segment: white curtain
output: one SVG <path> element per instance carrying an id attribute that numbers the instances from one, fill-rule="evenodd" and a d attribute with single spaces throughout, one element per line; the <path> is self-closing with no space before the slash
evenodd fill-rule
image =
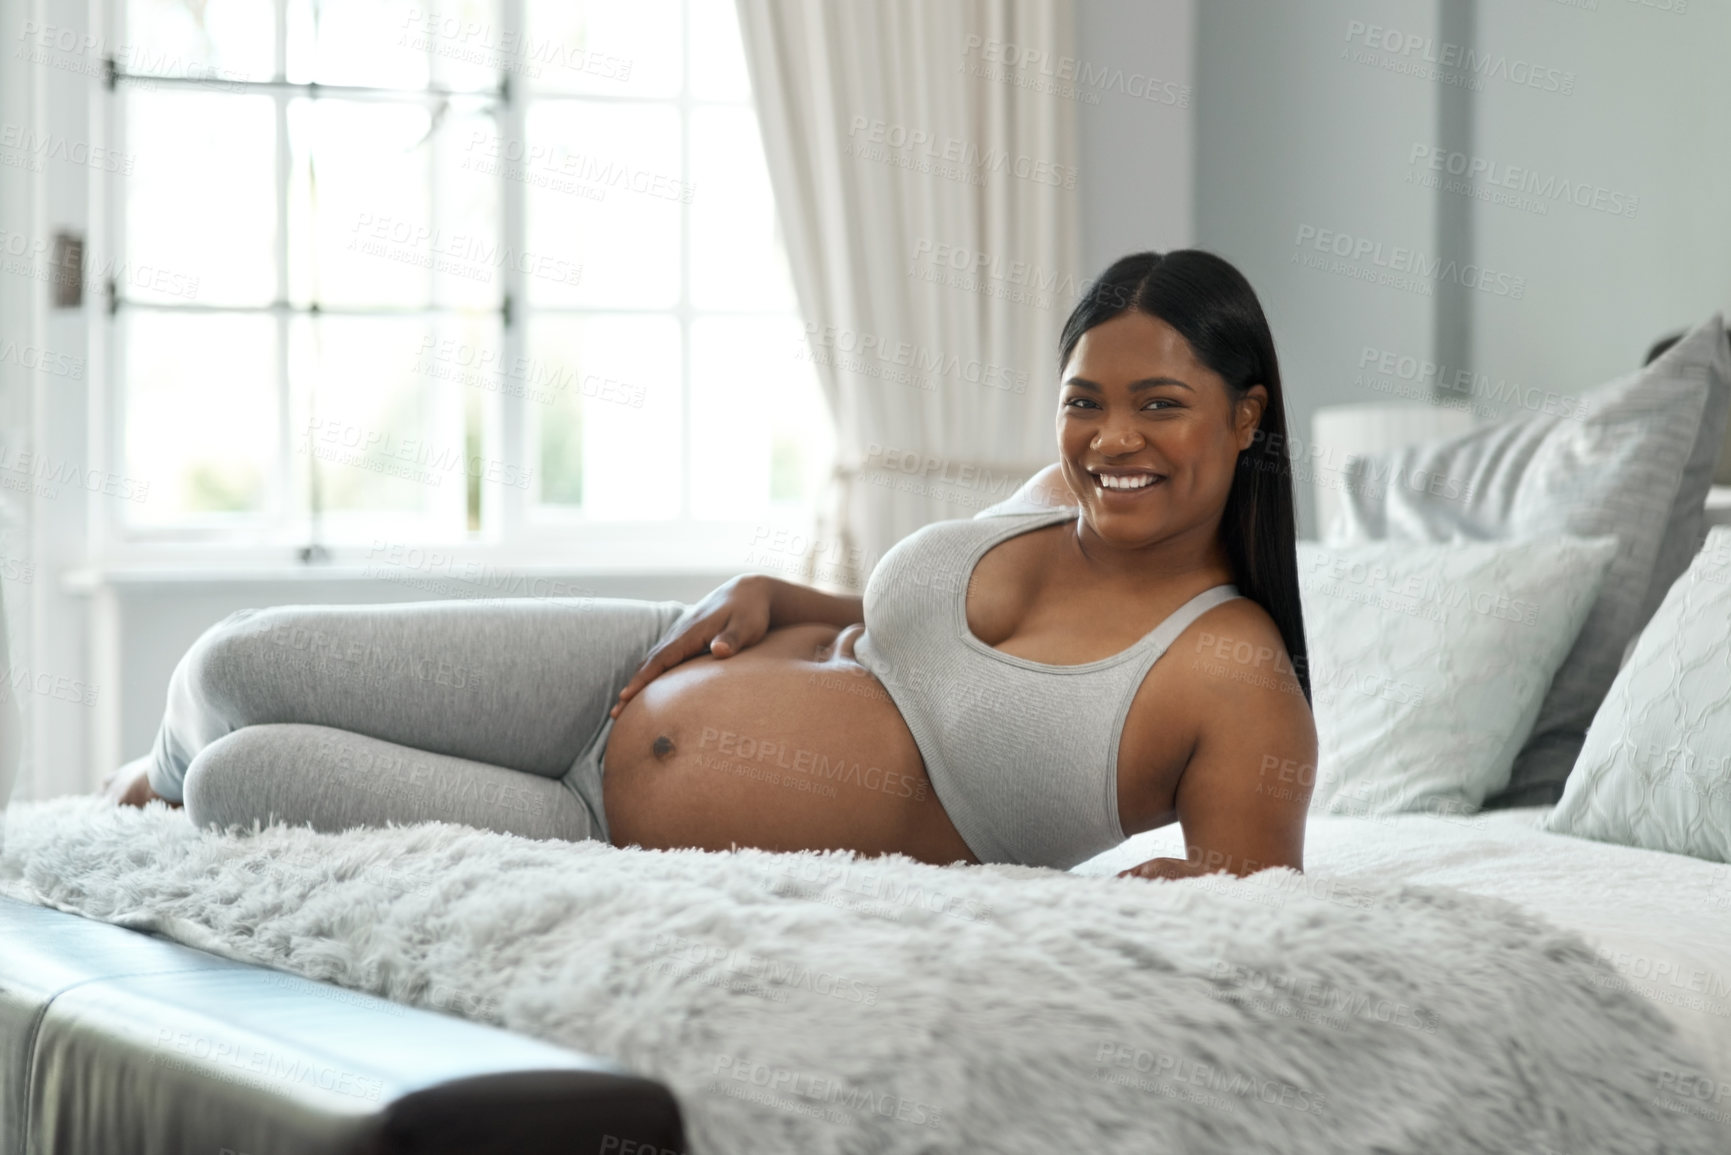
<path id="1" fill-rule="evenodd" d="M 1058 331 L 1086 280 L 1078 261 L 1076 109 L 1072 0 L 738 0 L 742 31 L 770 171 L 812 356 L 836 426 L 837 465 L 820 509 L 803 580 L 858 592 L 875 561 L 902 536 L 932 521 L 965 517 L 1004 498 L 1035 471 L 1057 459 L 1055 428 Z"/>

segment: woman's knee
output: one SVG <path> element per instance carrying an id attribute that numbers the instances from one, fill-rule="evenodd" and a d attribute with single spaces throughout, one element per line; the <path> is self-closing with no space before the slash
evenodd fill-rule
<path id="1" fill-rule="evenodd" d="M 223 828 L 236 824 L 250 826 L 255 819 L 262 786 L 261 774 L 268 775 L 268 764 L 272 756 L 270 726 L 249 726 L 224 735 L 204 747 L 189 763 L 183 786 L 183 803 L 186 814 L 195 826 Z"/>
<path id="2" fill-rule="evenodd" d="M 280 645 L 283 632 L 280 611 L 286 607 L 239 609 L 208 628 L 192 645 L 183 659 L 186 665 L 185 676 L 198 700 L 220 710 L 225 716 L 231 714 L 247 688 L 256 683 L 261 672 L 267 666 L 271 647 Z M 245 725 L 244 719 L 231 718 L 231 723 Z"/>

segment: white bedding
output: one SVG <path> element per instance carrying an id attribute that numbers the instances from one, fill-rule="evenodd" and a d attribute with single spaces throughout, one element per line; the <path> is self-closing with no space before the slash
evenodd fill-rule
<path id="1" fill-rule="evenodd" d="M 1666 1013 L 1721 1080 L 1731 1082 L 1731 865 L 1548 833 L 1536 827 L 1549 807 L 1529 807 L 1447 819 L 1416 815 L 1373 817 L 1311 816 L 1307 829 L 1305 860 L 1307 881 L 1324 891 L 1327 881 L 1397 881 L 1446 886 L 1506 899 L 1580 933 L 1609 961 L 1628 984 Z M 1110 874 L 1154 857 L 1184 857 L 1184 842 L 1178 825 L 1142 834 L 1074 868 L 1075 873 Z"/>

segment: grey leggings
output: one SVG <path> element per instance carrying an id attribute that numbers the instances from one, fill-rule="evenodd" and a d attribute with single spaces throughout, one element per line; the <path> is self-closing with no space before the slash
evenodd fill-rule
<path id="1" fill-rule="evenodd" d="M 172 674 L 164 717 L 148 763 L 148 782 L 160 796 L 183 801 L 188 815 L 199 827 L 281 821 L 331 832 L 355 826 L 440 820 L 544 839 L 608 839 L 601 789 L 602 755 L 614 721 L 607 713 L 644 658 L 688 608 L 683 602 L 604 598 L 503 599 L 354 606 L 291 606 L 241 610 L 206 630 Z"/>

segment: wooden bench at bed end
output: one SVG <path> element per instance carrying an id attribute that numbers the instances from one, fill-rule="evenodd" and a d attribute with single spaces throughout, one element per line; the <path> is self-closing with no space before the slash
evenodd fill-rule
<path id="1" fill-rule="evenodd" d="M 541 1155 L 655 1155 L 684 1151 L 682 1118 L 670 1089 L 610 1063 L 507 1031 L 224 958 L 120 927 L 0 897 L 0 1155 Z"/>

